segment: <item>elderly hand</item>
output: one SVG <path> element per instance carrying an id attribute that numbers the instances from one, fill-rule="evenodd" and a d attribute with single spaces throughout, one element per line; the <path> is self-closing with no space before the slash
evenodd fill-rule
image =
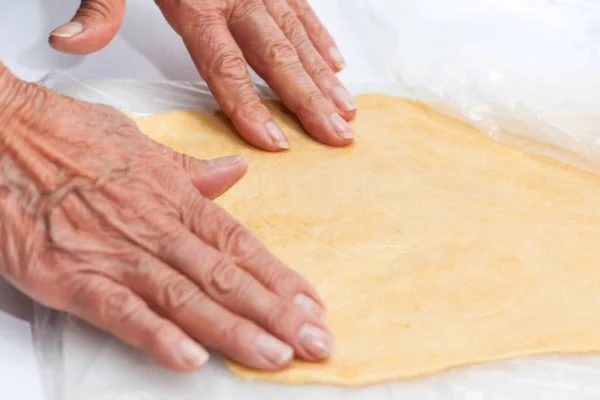
<path id="1" fill-rule="evenodd" d="M 307 282 L 271 255 L 252 234 L 209 199 L 219 195 L 244 175 L 246 163 L 239 157 L 202 161 L 176 153 L 144 136 L 131 119 L 110 107 L 79 102 L 16 79 L 0 64 L 0 273 L 22 291 L 49 307 L 71 313 L 117 336 L 129 344 L 146 352 L 167 367 L 184 372 L 203 366 L 209 356 L 201 345 L 220 351 L 238 362 L 257 369 L 276 370 L 285 367 L 295 355 L 314 362 L 328 356 L 332 340 L 324 324 L 322 304 L 314 290 Z"/>
<path id="2" fill-rule="evenodd" d="M 198 70 L 209 86 L 225 114 L 229 117 L 239 133 L 250 143 L 264 150 L 276 151 L 290 147 L 286 137 L 274 121 L 266 107 L 261 103 L 248 74 L 246 61 L 269 85 L 291 111 L 296 114 L 303 125 L 314 138 L 328 145 L 341 146 L 349 144 L 354 136 L 347 121 L 355 115 L 356 108 L 350 95 L 334 74 L 344 67 L 344 61 L 333 40 L 305 0 L 155 0 L 167 20 L 182 38 Z M 98 50 L 108 43 L 116 33 L 123 17 L 125 0 L 83 0 L 80 8 L 72 21 L 52 32 L 50 42 L 55 48 L 70 53 L 87 53 Z"/>

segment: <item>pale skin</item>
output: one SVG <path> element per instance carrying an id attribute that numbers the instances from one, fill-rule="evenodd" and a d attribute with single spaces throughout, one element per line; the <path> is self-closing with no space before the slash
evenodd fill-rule
<path id="1" fill-rule="evenodd" d="M 179 371 L 193 371 L 205 365 L 211 348 L 246 366 L 262 370 L 279 370 L 288 366 L 294 357 L 316 362 L 328 358 L 334 341 L 324 321 L 325 307 L 312 285 L 275 257 L 248 230 L 212 201 L 242 178 L 248 166 L 241 156 L 205 161 L 181 155 L 145 137 L 128 117 L 111 107 L 76 101 L 17 78 L 0 62 L 0 274 L 33 299 L 49 307 L 75 315 L 154 357 L 162 366 Z M 334 74 L 345 65 L 334 42 L 304 0 L 156 0 L 167 21 L 183 39 L 201 76 L 206 80 L 222 108 L 243 138 L 264 151 L 280 151 L 290 146 L 255 92 L 246 69 L 248 63 L 261 75 L 316 140 L 335 147 L 350 144 L 353 134 L 346 121 L 356 113 L 352 99 Z M 53 31 L 49 43 L 60 51 L 82 54 L 96 51 L 108 44 L 119 28 L 124 12 L 124 0 L 84 0 L 71 22 Z"/>

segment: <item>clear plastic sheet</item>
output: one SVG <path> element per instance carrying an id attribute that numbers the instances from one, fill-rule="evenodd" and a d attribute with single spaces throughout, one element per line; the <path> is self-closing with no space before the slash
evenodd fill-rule
<path id="1" fill-rule="evenodd" d="M 496 139 L 535 153 L 542 154 L 595 173 L 600 171 L 600 3 L 596 0 L 453 0 L 363 0 L 355 7 L 347 7 L 348 18 L 359 25 L 363 41 L 372 44 L 368 55 L 386 68 L 381 73 L 386 74 L 388 65 L 394 76 L 408 88 L 413 97 L 437 104 L 440 110 L 466 119 Z"/>
<path id="2" fill-rule="evenodd" d="M 349 84 L 352 93 L 381 92 L 428 101 L 444 111 L 468 120 L 495 139 L 512 143 L 526 150 L 545 154 L 578 167 L 600 173 L 600 4 L 595 0 L 456 0 L 452 2 L 441 0 L 346 0 L 340 11 L 360 35 L 359 44 L 364 46 L 365 55 L 381 72 L 381 77 L 393 77 L 396 82 Z M 147 358 L 108 336 L 71 317 L 37 306 L 35 315 L 34 331 L 49 400 L 184 400 L 201 398 L 236 399 L 380 399 L 600 399 L 600 356 L 552 356 L 524 358 L 458 369 L 419 379 L 352 389 L 313 385 L 287 386 L 257 382 L 242 382 L 229 373 L 215 356 L 206 368 L 194 374 L 184 375 L 166 371 Z M 213 110 L 217 107 L 205 86 L 199 83 L 80 82 L 52 74 L 41 83 L 78 99 L 109 104 L 138 114 L 150 114 L 176 109 Z M 273 94 L 262 86 L 260 92 L 268 98 Z"/>

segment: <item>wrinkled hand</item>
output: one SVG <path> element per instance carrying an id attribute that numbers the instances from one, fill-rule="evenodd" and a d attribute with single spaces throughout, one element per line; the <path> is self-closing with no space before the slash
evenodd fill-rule
<path id="1" fill-rule="evenodd" d="M 47 306 L 74 314 L 150 354 L 165 366 L 182 371 L 197 369 L 207 360 L 207 353 L 200 344 L 217 350 L 245 365 L 264 370 L 280 369 L 289 363 L 294 353 L 301 358 L 313 361 L 328 357 L 332 339 L 324 326 L 322 304 L 314 290 L 307 282 L 272 256 L 248 231 L 209 199 L 221 194 L 246 172 L 246 162 L 239 157 L 203 161 L 187 157 L 160 145 L 141 134 L 134 122 L 115 109 L 76 101 L 15 79 L 0 65 L 0 273 L 24 292 Z"/>
<path id="2" fill-rule="evenodd" d="M 344 61 L 333 40 L 305 0 L 156 0 L 167 20 L 182 38 L 198 70 L 209 86 L 225 114 L 229 117 L 239 133 L 250 143 L 262 149 L 274 151 L 290 147 L 287 139 L 257 95 L 247 70 L 247 62 L 261 76 L 292 112 L 296 114 L 303 125 L 314 138 L 328 145 L 341 146 L 350 144 L 353 134 L 347 122 L 357 112 L 352 98 L 334 74 L 344 67 Z M 84 0 L 72 22 L 55 30 L 49 42 L 57 49 L 72 53 L 87 53 L 99 50 L 113 38 L 121 22 L 124 12 L 125 0 Z"/>

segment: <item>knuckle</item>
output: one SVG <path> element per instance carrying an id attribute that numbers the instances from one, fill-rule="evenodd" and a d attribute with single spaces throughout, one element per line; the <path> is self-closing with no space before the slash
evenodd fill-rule
<path id="1" fill-rule="evenodd" d="M 160 240 L 159 238 L 158 250 L 157 248 L 159 254 L 176 254 L 184 249 L 189 245 L 191 238 L 184 229 L 181 228 L 178 224 L 172 223 L 165 223 L 163 228 L 159 230 Z"/>
<path id="2" fill-rule="evenodd" d="M 329 66 L 328 66 L 323 63 L 319 62 L 320 63 L 311 63 L 307 70 L 309 74 L 315 81 L 320 82 L 324 82 L 333 81 L 335 78 L 335 76 Z"/>
<path id="3" fill-rule="evenodd" d="M 222 295 L 228 295 L 240 291 L 240 289 L 244 287 L 243 276 L 242 272 L 232 263 L 227 258 L 222 258 L 210 269 L 209 276 L 209 286 Z"/>
<path id="4" fill-rule="evenodd" d="M 143 338 L 142 345 L 151 349 L 159 349 L 164 346 L 164 338 L 169 336 L 168 332 L 172 327 L 171 323 L 166 321 L 162 321 L 155 325 L 148 326 L 147 337 Z"/>
<path id="5" fill-rule="evenodd" d="M 218 207 L 213 207 L 211 201 L 196 192 L 198 191 L 190 190 L 183 202 L 183 209 L 181 213 L 181 220 L 184 226 L 202 237 L 206 237 L 213 224 L 218 226 L 219 218 L 215 210 Z M 183 232 L 179 232 L 180 236 Z"/>
<path id="6" fill-rule="evenodd" d="M 184 40 L 191 39 L 201 39 L 206 37 L 206 34 L 210 34 L 221 20 L 224 11 L 221 5 L 214 5 L 213 2 L 202 2 L 186 0 L 154 0 L 169 22 L 174 28 L 176 32 L 182 36 Z"/>
<path id="7" fill-rule="evenodd" d="M 191 174 L 195 173 L 197 168 L 200 164 L 201 160 L 189 156 L 178 152 L 173 151 L 173 158 L 178 166 L 180 166 L 186 173 Z"/>
<path id="8" fill-rule="evenodd" d="M 303 54 L 306 59 L 306 55 L 310 55 L 314 51 L 316 50 L 312 41 L 303 29 L 302 33 L 297 35 L 292 38 L 292 43 L 298 50 L 299 55 Z M 310 63 L 312 64 L 314 62 L 311 58 Z"/>
<path id="9" fill-rule="evenodd" d="M 137 257 L 131 257 L 131 268 L 125 268 L 121 273 L 121 278 L 126 285 L 132 282 L 137 282 L 143 285 L 149 284 L 152 282 L 154 270 L 154 263 L 150 257 L 144 255 Z"/>
<path id="10" fill-rule="evenodd" d="M 219 335 L 222 339 L 223 343 L 232 344 L 243 343 L 249 335 L 248 336 L 249 327 L 247 323 L 240 321 L 231 324 L 220 329 Z"/>
<path id="11" fill-rule="evenodd" d="M 308 3 L 304 0 L 288 0 L 289 5 L 290 5 L 298 16 L 303 16 L 307 14 L 310 10 L 310 7 Z"/>
<path id="12" fill-rule="evenodd" d="M 268 45 L 266 52 L 266 59 L 271 63 L 273 67 L 278 68 L 286 68 L 297 63 L 299 63 L 299 59 L 294 47 L 288 41 L 280 40 L 272 40 L 270 45 Z"/>
<path id="13" fill-rule="evenodd" d="M 184 169 L 189 165 L 189 161 L 190 157 L 172 149 L 168 147 L 164 146 L 160 148 L 160 152 L 164 155 L 170 156 L 170 157 L 177 165 L 181 165 Z M 156 170 L 158 174 L 164 174 L 164 171 L 168 168 L 160 168 Z"/>
<path id="14" fill-rule="evenodd" d="M 221 107 L 223 111 L 227 116 L 232 117 L 242 115 L 249 118 L 255 118 L 263 115 L 268 112 L 262 103 L 258 99 L 255 92 L 247 91 L 245 95 L 243 87 L 237 90 L 241 91 L 239 99 L 232 101 L 223 101 Z M 251 88 L 252 91 L 255 89 Z"/>
<path id="15" fill-rule="evenodd" d="M 308 31 L 315 40 L 324 41 L 330 37 L 328 32 L 317 18 L 307 18 L 305 25 L 306 30 Z"/>
<path id="16" fill-rule="evenodd" d="M 215 55 L 211 70 L 213 77 L 226 79 L 241 80 L 245 79 L 247 74 L 247 65 L 245 60 L 241 54 L 228 50 L 220 49 L 214 53 L 217 55 Z"/>
<path id="17" fill-rule="evenodd" d="M 271 288 L 275 288 L 277 292 L 284 294 L 293 294 L 301 290 L 305 285 L 302 277 L 296 272 L 285 266 L 277 260 L 273 258 L 270 263 L 265 264 L 264 282 Z"/>
<path id="18" fill-rule="evenodd" d="M 262 322 L 263 326 L 269 331 L 273 332 L 277 332 L 281 331 L 281 327 L 293 327 L 292 320 L 294 314 L 291 308 L 287 306 L 282 303 L 280 303 L 271 310 L 264 316 L 264 320 Z"/>
<path id="19" fill-rule="evenodd" d="M 64 306 L 60 308 L 61 311 L 78 312 L 89 309 L 96 309 L 103 301 L 102 297 L 93 294 L 90 289 L 90 283 L 96 284 L 95 285 L 96 290 L 100 290 L 102 292 L 110 290 L 110 288 L 103 284 L 99 284 L 93 281 L 90 281 L 90 277 L 85 274 L 82 275 L 77 274 L 69 276 L 67 275 L 60 277 L 61 289 L 68 294 L 65 299 Z"/>
<path id="20" fill-rule="evenodd" d="M 229 23 L 234 23 L 245 20 L 255 13 L 264 10 L 264 4 L 262 1 L 250 0 L 243 1 L 235 2 L 235 6 L 230 8 L 231 12 L 227 15 Z"/>
<path id="21" fill-rule="evenodd" d="M 132 319 L 144 307 L 143 303 L 136 298 L 134 294 L 128 291 L 120 290 L 113 290 L 106 295 L 101 304 L 100 311 L 103 318 L 108 321 L 119 323 L 126 323 Z"/>
<path id="22" fill-rule="evenodd" d="M 193 303 L 197 303 L 202 301 L 202 297 L 197 287 L 184 277 L 172 279 L 166 282 L 161 290 L 162 294 L 160 296 L 160 307 L 172 314 L 176 314 Z"/>
<path id="23" fill-rule="evenodd" d="M 300 40 L 305 37 L 305 32 L 303 27 L 299 20 L 294 12 L 290 10 L 286 10 L 281 12 L 278 17 L 279 24 L 282 31 L 291 39 L 293 44 L 298 45 L 295 41 Z"/>
<path id="24" fill-rule="evenodd" d="M 323 95 L 320 91 L 316 90 L 309 90 L 302 96 L 298 108 L 295 113 L 300 115 L 308 113 L 310 114 L 321 113 L 317 110 L 325 109 L 322 106 L 324 101 L 326 101 Z"/>
<path id="25" fill-rule="evenodd" d="M 218 244 L 221 251 L 232 256 L 235 260 L 243 259 L 251 256 L 256 250 L 254 245 L 253 247 L 253 237 L 249 230 L 242 225 L 235 222 L 230 222 L 222 232 L 222 238 L 221 243 Z"/>

